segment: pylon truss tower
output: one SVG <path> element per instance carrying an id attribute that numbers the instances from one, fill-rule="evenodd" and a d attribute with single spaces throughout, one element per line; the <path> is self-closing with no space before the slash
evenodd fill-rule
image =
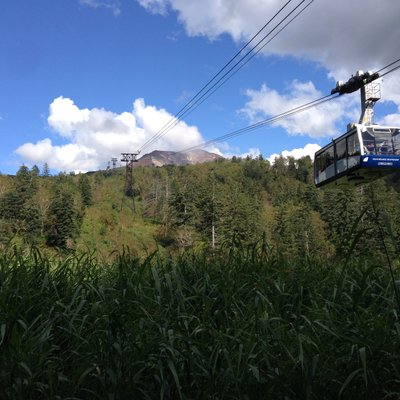
<path id="1" fill-rule="evenodd" d="M 138 161 L 136 158 L 139 153 L 121 153 L 121 162 L 125 162 L 126 164 L 125 175 L 125 183 L 124 192 L 126 196 L 134 198 L 133 181 L 133 164 Z"/>

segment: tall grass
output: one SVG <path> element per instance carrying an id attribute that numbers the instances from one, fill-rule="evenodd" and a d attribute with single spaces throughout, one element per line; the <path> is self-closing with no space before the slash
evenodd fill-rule
<path id="1" fill-rule="evenodd" d="M 60 260 L 44 258 L 35 250 L 26 256 L 14 248 L 0 256 L 0 399 L 261 399 L 321 399 L 325 398 L 378 399 L 398 399 L 400 395 L 400 328 L 389 273 L 378 265 L 349 261 L 345 271 L 338 265 L 327 265 L 309 260 L 293 264 L 269 256 L 261 247 L 228 253 L 224 257 L 209 259 L 204 255 L 185 254 L 176 260 L 160 259 L 156 252 L 142 262 L 125 252 L 112 264 L 99 264 L 88 255 Z"/>

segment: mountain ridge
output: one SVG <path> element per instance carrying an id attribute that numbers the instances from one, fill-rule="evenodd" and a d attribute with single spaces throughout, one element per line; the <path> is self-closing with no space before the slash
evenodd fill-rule
<path id="1" fill-rule="evenodd" d="M 199 164 L 209 162 L 225 159 L 220 155 L 202 150 L 199 149 L 187 152 L 181 152 L 167 151 L 155 150 L 150 153 L 146 154 L 138 160 L 138 162 L 134 164 L 135 167 L 144 166 L 154 166 L 161 167 L 167 165 L 173 165 L 178 166 Z"/>

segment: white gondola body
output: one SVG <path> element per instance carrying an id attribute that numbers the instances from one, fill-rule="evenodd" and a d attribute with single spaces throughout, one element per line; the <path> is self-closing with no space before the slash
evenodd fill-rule
<path id="1" fill-rule="evenodd" d="M 315 154 L 314 171 L 314 179 L 317 187 L 326 186 L 354 186 L 367 183 L 396 171 L 396 169 L 400 169 L 400 127 L 391 127 L 375 125 L 352 124 L 349 130 L 345 134 L 334 140 Z"/>

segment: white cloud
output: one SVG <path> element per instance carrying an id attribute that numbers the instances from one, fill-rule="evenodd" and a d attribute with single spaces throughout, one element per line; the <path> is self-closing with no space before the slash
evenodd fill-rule
<path id="1" fill-rule="evenodd" d="M 165 110 L 146 105 L 143 99 L 135 100 L 132 111 L 118 114 L 102 109 L 80 109 L 71 99 L 60 97 L 52 102 L 49 109 L 48 123 L 51 128 L 68 143 L 64 145 L 54 145 L 48 137 L 35 143 L 26 143 L 15 150 L 27 163 L 38 164 L 48 163 L 52 169 L 69 171 L 86 171 L 100 168 L 114 156 L 118 156 L 122 152 L 136 151 L 162 127 L 171 120 L 172 115 Z M 156 149 L 169 150 L 176 150 L 197 145 L 204 141 L 197 127 L 188 125 L 182 121 L 145 151 L 149 152 Z"/>
<path id="2" fill-rule="evenodd" d="M 148 11 L 153 14 L 158 14 L 165 15 L 167 10 L 168 3 L 166 1 L 162 0 L 137 0 L 141 6 L 145 8 Z"/>
<path id="3" fill-rule="evenodd" d="M 250 148 L 248 151 L 243 153 L 239 155 L 241 158 L 245 158 L 249 156 L 249 157 L 254 158 L 256 158 L 261 155 L 261 152 L 259 148 Z"/>
<path id="4" fill-rule="evenodd" d="M 120 0 L 79 0 L 79 3 L 83 5 L 91 7 L 96 9 L 99 8 L 108 8 L 108 9 L 112 10 L 114 15 L 117 16 L 121 13 L 120 6 Z"/>
<path id="5" fill-rule="evenodd" d="M 296 159 L 299 159 L 306 156 L 310 156 L 312 160 L 313 158 L 314 160 L 314 155 L 316 151 L 317 151 L 322 147 L 317 144 L 308 144 L 303 148 L 298 148 L 291 150 L 285 150 L 283 151 L 279 154 L 273 154 L 267 159 L 272 163 L 274 163 L 276 159 L 282 156 L 283 157 L 292 157 Z"/>
<path id="6" fill-rule="evenodd" d="M 315 2 L 265 48 L 269 54 L 290 55 L 309 59 L 322 64 L 335 76 L 345 80 L 358 69 L 379 68 L 396 58 L 396 49 L 399 49 L 398 40 L 400 29 L 397 18 L 400 14 L 400 2 L 396 0 L 338 0 L 334 1 L 320 0 Z M 241 41 L 249 39 L 268 19 L 274 15 L 284 3 L 280 0 L 136 0 L 151 12 L 164 11 L 169 7 L 178 13 L 178 17 L 189 36 L 206 36 L 213 39 L 225 33 L 231 35 L 234 40 Z M 285 10 L 293 9 L 300 2 L 299 0 L 290 4 Z"/>
<path id="7" fill-rule="evenodd" d="M 307 135 L 314 137 L 334 136 L 338 133 L 336 125 L 344 115 L 350 121 L 358 119 L 355 102 L 359 101 L 353 96 L 346 96 L 323 104 L 284 118 L 274 123 L 274 126 L 279 126 L 283 128 L 291 135 Z M 315 87 L 312 82 L 303 83 L 298 81 L 293 81 L 282 94 L 264 85 L 258 90 L 248 90 L 247 95 L 250 99 L 241 111 L 246 114 L 253 123 L 263 119 L 275 116 L 322 97 L 322 95 Z"/>
<path id="8" fill-rule="evenodd" d="M 400 107 L 400 71 L 397 71 L 392 74 L 385 76 L 382 80 L 381 90 L 382 100 L 379 101 L 392 101 Z"/>
<path id="9" fill-rule="evenodd" d="M 227 142 L 222 142 L 220 143 L 215 143 L 204 147 L 204 151 L 205 150 L 211 153 L 217 154 L 227 159 L 234 157 L 246 158 L 248 155 L 252 158 L 257 158 L 261 153 L 260 148 L 249 148 L 246 152 L 241 152 L 239 148 L 233 147 Z"/>
<path id="10" fill-rule="evenodd" d="M 74 103 L 71 99 L 67 98 L 59 97 L 53 101 L 50 105 L 50 113 L 48 118 L 48 122 L 51 127 L 57 132 L 63 136 L 67 137 L 71 137 L 75 131 L 74 126 L 78 126 L 78 125 L 88 121 L 90 116 L 90 112 L 88 109 L 84 109 L 80 110 Z"/>
<path id="11" fill-rule="evenodd" d="M 400 25 L 397 20 L 400 13 L 400 0 L 338 0 L 334 1 L 318 0 L 313 3 L 263 50 L 263 55 L 289 56 L 317 63 L 327 70 L 327 76 L 333 80 L 346 80 L 359 69 L 368 70 L 377 70 L 396 59 L 400 49 L 398 39 L 400 35 Z M 151 12 L 165 14 L 168 9 L 173 10 L 189 36 L 204 36 L 212 40 L 224 34 L 230 35 L 234 41 L 243 43 L 252 37 L 257 30 L 282 7 L 283 1 L 277 0 L 136 0 L 145 8 Z M 359 97 L 344 96 L 341 102 L 335 101 L 282 121 L 278 124 L 292 134 L 309 134 L 313 137 L 337 134 L 336 124 L 342 119 L 356 122 L 359 118 Z M 254 120 L 278 114 L 293 107 L 322 96 L 311 83 L 297 83 L 292 84 L 288 93 L 279 93 L 265 86 L 258 91 L 252 90 L 247 91 L 250 99 L 243 111 Z M 400 107 L 400 86 L 399 71 L 383 78 L 382 101 L 392 101 Z M 295 0 L 285 9 L 281 17 L 271 24 L 265 31 L 272 29 L 278 21 L 298 4 L 301 0 Z M 397 114 L 386 117 L 391 121 L 397 119 Z"/>
<path id="12" fill-rule="evenodd" d="M 380 119 L 379 124 L 389 126 L 396 127 L 400 127 L 400 107 L 397 113 L 386 115 L 381 121 Z"/>

